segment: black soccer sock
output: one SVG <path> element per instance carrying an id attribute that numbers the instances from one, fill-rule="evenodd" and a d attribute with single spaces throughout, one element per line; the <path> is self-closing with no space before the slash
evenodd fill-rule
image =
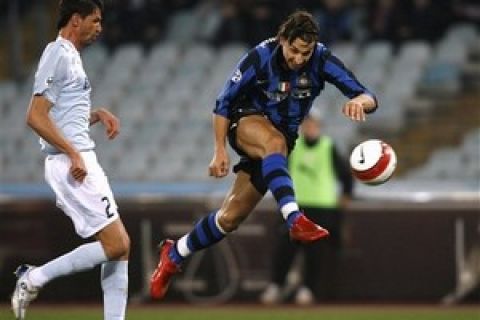
<path id="1" fill-rule="evenodd" d="M 169 253 L 169 257 L 178 264 L 182 263 L 184 259 L 192 253 L 211 246 L 224 238 L 226 234 L 218 224 L 217 217 L 217 212 L 213 212 L 207 216 L 200 219 L 196 224 L 192 231 L 181 238 L 177 241 L 172 249 Z"/>

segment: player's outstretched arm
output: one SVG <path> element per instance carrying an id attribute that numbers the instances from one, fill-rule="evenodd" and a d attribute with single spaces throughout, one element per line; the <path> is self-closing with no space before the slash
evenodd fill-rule
<path id="1" fill-rule="evenodd" d="M 90 125 L 100 122 L 105 126 L 106 130 L 106 134 L 109 139 L 113 139 L 119 134 L 120 126 L 120 122 L 118 118 L 109 111 L 103 108 L 98 108 L 100 109 L 93 110 L 90 115 Z"/>

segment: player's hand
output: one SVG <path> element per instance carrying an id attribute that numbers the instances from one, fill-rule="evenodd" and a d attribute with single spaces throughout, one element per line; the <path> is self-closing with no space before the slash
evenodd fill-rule
<path id="1" fill-rule="evenodd" d="M 226 150 L 225 149 L 221 149 L 216 151 L 215 152 L 212 161 L 210 162 L 209 169 L 209 175 L 214 177 L 219 178 L 225 177 L 228 173 L 229 172 L 230 162 L 228 154 Z"/>
<path id="2" fill-rule="evenodd" d="M 365 111 L 362 103 L 359 101 L 355 99 L 350 99 L 343 107 L 343 111 L 342 109 L 343 114 L 351 119 L 351 120 L 356 121 L 365 121 L 366 116 L 365 115 Z"/>
<path id="3" fill-rule="evenodd" d="M 101 108 L 96 111 L 99 118 L 99 121 L 105 126 L 108 139 L 114 139 L 119 133 L 120 126 L 120 122 L 118 118 L 115 116 L 109 111 L 103 108 Z"/>
<path id="4" fill-rule="evenodd" d="M 78 152 L 74 154 L 69 156 L 71 161 L 71 163 L 70 172 L 74 179 L 79 182 L 83 182 L 87 174 L 87 170 L 85 164 L 81 156 Z"/>

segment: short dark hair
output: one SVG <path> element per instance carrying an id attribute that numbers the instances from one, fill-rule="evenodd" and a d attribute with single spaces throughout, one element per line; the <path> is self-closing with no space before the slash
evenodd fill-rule
<path id="1" fill-rule="evenodd" d="M 299 38 L 308 43 L 310 43 L 318 41 L 319 35 L 319 28 L 314 18 L 311 14 L 306 11 L 302 10 L 298 10 L 290 15 L 280 26 L 277 35 L 277 41 L 281 37 L 285 39 L 291 44 L 295 39 Z"/>
<path id="2" fill-rule="evenodd" d="M 104 7 L 103 0 L 60 0 L 59 5 L 59 15 L 57 23 L 57 31 L 66 26 L 73 14 L 77 13 L 83 18 L 93 13 L 95 9 L 99 8 L 103 15 Z"/>

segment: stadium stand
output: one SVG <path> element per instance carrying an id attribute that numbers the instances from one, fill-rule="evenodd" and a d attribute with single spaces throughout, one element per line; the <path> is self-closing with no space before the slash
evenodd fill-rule
<path id="1" fill-rule="evenodd" d="M 102 43 L 91 46 L 83 53 L 85 68 L 92 84 L 94 105 L 110 106 L 122 120 L 122 133 L 114 143 L 106 141 L 101 130 L 93 128 L 93 135 L 100 150 L 98 154 L 113 181 L 130 182 L 144 182 L 207 181 L 206 169 L 212 153 L 211 136 L 211 114 L 216 96 L 234 65 L 248 48 L 242 43 L 227 43 L 217 48 L 195 39 L 195 21 L 199 13 L 190 8 L 176 12 L 168 21 L 165 38 L 147 49 L 139 43 L 127 43 L 116 47 L 112 50 Z M 412 117 L 422 105 L 418 102 L 427 100 L 424 115 L 434 117 L 438 110 L 432 97 L 463 94 L 462 72 L 469 59 L 478 47 L 472 44 L 480 40 L 478 29 L 474 24 L 461 23 L 452 25 L 437 43 L 420 40 L 410 40 L 397 45 L 389 41 L 379 40 L 361 45 L 355 42 L 339 42 L 332 45 L 332 51 L 348 65 L 364 83 L 378 94 L 381 111 L 373 114 L 365 124 L 350 123 L 341 115 L 340 106 L 345 99 L 338 90 L 329 85 L 313 105 L 327 118 L 325 130 L 337 140 L 341 151 L 347 154 L 353 145 L 363 138 L 375 136 L 397 137 L 412 128 Z M 21 84 L 8 80 L 0 82 L 0 179 L 2 183 L 39 182 L 43 179 L 38 168 L 43 158 L 36 145 L 36 139 L 24 123 L 24 116 L 28 103 L 33 76 L 31 72 Z M 426 162 L 402 169 L 404 176 L 399 180 L 426 179 L 480 180 L 479 128 L 472 130 L 459 145 L 435 149 Z M 459 125 L 459 130 L 469 130 Z"/>
<path id="2" fill-rule="evenodd" d="M 445 32 L 439 27 L 435 41 L 413 35 L 401 37 L 379 33 L 374 37 L 368 35 L 368 26 L 357 26 L 365 18 L 360 11 L 352 12 L 357 18 L 351 38 L 329 44 L 332 51 L 377 93 L 381 108 L 364 123 L 352 123 L 341 114 L 341 107 L 346 98 L 329 84 L 313 105 L 324 115 L 325 132 L 332 136 L 343 155 L 348 155 L 354 145 L 366 139 L 381 138 L 393 146 L 398 155 L 398 167 L 392 179 L 384 185 L 372 187 L 356 183 L 353 206 L 346 211 L 346 247 L 342 253 L 340 301 L 416 302 L 432 302 L 451 292 L 459 302 L 466 283 L 468 288 L 478 285 L 480 172 L 480 29 L 475 22 L 450 23 Z M 181 236 L 200 215 L 218 206 L 234 175 L 218 180 L 208 177 L 207 170 L 213 152 L 211 117 L 216 98 L 238 59 L 248 51 L 253 38 L 263 38 L 262 27 L 253 37 L 242 29 L 241 16 L 252 18 L 248 8 L 230 11 L 229 5 L 247 6 L 252 3 L 273 4 L 275 16 L 292 10 L 287 4 L 302 2 L 317 14 L 322 1 L 296 1 L 124 0 L 125 5 L 107 9 L 103 39 L 82 52 L 84 65 L 93 89 L 93 106 L 106 106 L 121 118 L 121 133 L 114 141 L 107 141 L 102 126 L 91 127 L 101 163 L 108 176 L 134 245 L 131 269 L 132 302 L 143 301 L 148 291 L 148 279 L 155 261 L 158 236 Z M 31 93 L 35 66 L 27 61 L 21 67 L 22 78 L 15 77 L 3 66 L 12 60 L 1 61 L 8 51 L 0 34 L 0 209 L 4 223 L 0 225 L 0 251 L 0 264 L 7 280 L 18 260 L 40 262 L 54 250 L 61 251 L 74 240 L 63 232 L 71 229 L 70 222 L 57 212 L 52 192 L 44 181 L 42 166 L 44 160 L 37 138 L 25 124 L 25 115 Z M 268 194 L 244 227 L 233 234 L 234 241 L 224 242 L 214 254 L 199 255 L 172 286 L 171 300 L 206 303 L 211 295 L 218 302 L 217 288 L 238 300 L 251 302 L 267 282 L 270 266 L 269 257 L 275 229 L 272 198 Z M 76 303 L 94 298 L 96 293 L 79 277 L 70 285 L 59 284 L 50 296 L 41 296 L 47 301 L 59 298 Z M 51 26 L 52 33 L 23 48 L 35 62 L 46 41 L 55 37 Z M 137 19 L 128 4 L 162 6 Z M 54 11 L 59 0 L 43 0 L 33 10 Z M 22 29 L 33 28 L 36 20 L 23 18 L 30 10 L 27 4 L 21 16 Z M 0 287 L 0 299 L 9 300 L 13 284 Z M 262 23 L 248 20 L 250 32 Z M 475 272 L 475 277 L 465 277 L 465 270 Z M 233 165 L 239 157 L 231 151 Z M 478 302 L 478 286 L 472 300 Z M 0 10 L 0 27 L 5 13 Z M 356 1 L 358 7 L 370 2 Z M 395 7 L 395 18 L 402 15 Z M 408 2 L 391 1 L 401 6 Z M 257 252 L 251 259 L 248 252 Z M 30 29 L 30 35 L 39 34 Z"/>

